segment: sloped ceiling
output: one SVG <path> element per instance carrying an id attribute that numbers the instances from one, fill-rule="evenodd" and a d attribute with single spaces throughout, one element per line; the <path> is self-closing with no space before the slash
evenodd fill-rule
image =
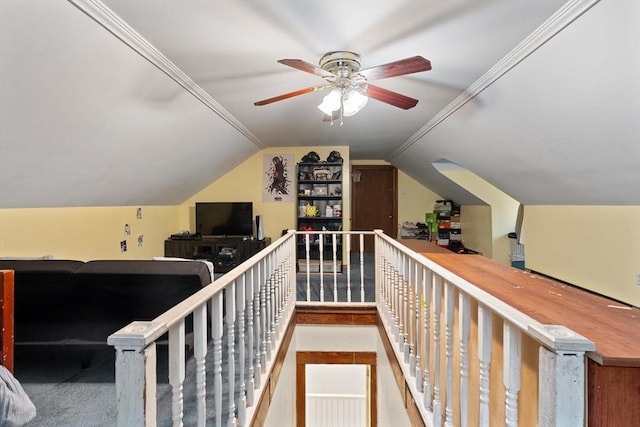
<path id="1" fill-rule="evenodd" d="M 180 203 L 264 147 L 349 145 L 352 159 L 386 159 L 439 194 L 466 204 L 482 202 L 440 175 L 430 163 L 444 158 L 466 167 L 525 204 L 640 204 L 640 128 L 639 35 L 640 3 L 624 1 L 501 0 L 431 1 L 143 1 L 108 0 L 36 1 L 4 0 L 0 5 L 0 81 L 3 87 L 0 101 L 0 208 L 75 206 L 165 205 Z M 316 107 L 323 94 L 309 94 L 258 108 L 252 102 L 324 82 L 317 77 L 276 63 L 277 58 L 299 58 L 314 64 L 325 52 L 344 49 L 360 53 L 364 68 L 420 54 L 432 61 L 433 71 L 378 81 L 378 85 L 419 99 L 417 107 L 406 111 L 375 101 L 341 126 L 327 124 Z"/>

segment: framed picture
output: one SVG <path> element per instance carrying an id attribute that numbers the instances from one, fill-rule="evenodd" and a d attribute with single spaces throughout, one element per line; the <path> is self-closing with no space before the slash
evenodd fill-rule
<path id="1" fill-rule="evenodd" d="M 263 158 L 263 193 L 262 202 L 294 202 L 294 195 L 293 181 L 291 177 L 295 178 L 295 170 L 291 176 L 291 169 L 294 165 L 293 154 L 265 154 Z"/>

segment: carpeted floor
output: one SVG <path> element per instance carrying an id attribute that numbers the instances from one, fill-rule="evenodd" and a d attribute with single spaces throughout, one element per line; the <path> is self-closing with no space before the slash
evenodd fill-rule
<path id="1" fill-rule="evenodd" d="M 112 426 L 116 424 L 115 355 L 113 348 L 105 345 L 91 348 L 82 347 L 50 348 L 39 346 L 16 348 L 15 376 L 19 380 L 37 408 L 37 417 L 27 426 L 32 427 L 91 427 Z M 158 346 L 158 426 L 171 426 L 171 398 L 167 375 L 167 358 L 166 347 Z M 193 381 L 184 383 L 184 425 L 195 424 L 195 386 Z M 372 255 L 368 254 L 365 259 L 364 280 L 366 301 L 374 301 L 374 272 Z M 350 280 L 353 301 L 360 301 L 360 259 L 353 257 Z M 348 274 L 344 273 L 335 275 L 339 301 L 346 301 Z M 333 301 L 334 277 L 331 273 L 323 276 L 325 301 Z M 297 299 L 306 302 L 307 274 L 297 274 Z M 319 301 L 320 274 L 310 274 L 311 301 Z M 194 378 L 195 365 L 191 357 L 187 363 L 187 378 Z M 223 387 L 228 388 L 227 369 L 223 361 Z M 207 385 L 213 384 L 212 369 L 208 369 Z M 212 405 L 208 405 L 208 417 L 214 416 Z M 223 401 L 223 411 L 228 407 L 228 403 Z M 223 354 L 227 343 L 223 337 Z M 210 364 L 212 348 L 207 359 Z M 236 376 L 240 370 L 236 367 Z"/>

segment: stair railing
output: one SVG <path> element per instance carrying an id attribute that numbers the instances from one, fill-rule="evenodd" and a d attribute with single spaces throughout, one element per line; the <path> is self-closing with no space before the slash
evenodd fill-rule
<path id="1" fill-rule="evenodd" d="M 275 355 L 283 340 L 284 331 L 292 320 L 295 308 L 295 237 L 292 231 L 198 292 L 151 321 L 136 321 L 108 337 L 108 343 L 116 349 L 116 376 L 117 426 L 155 426 L 160 421 L 171 419 L 174 426 L 183 426 L 185 414 L 185 400 L 189 403 L 188 415 L 194 417 L 188 424 L 223 426 L 250 426 L 260 398 L 269 391 L 270 384 L 266 381 L 274 364 Z M 158 383 L 158 349 L 166 338 L 168 350 L 168 386 Z M 195 378 L 185 378 L 187 362 L 195 364 Z M 212 347 L 212 363 L 206 352 Z"/>
<path id="2" fill-rule="evenodd" d="M 561 325 L 544 325 L 489 294 L 380 232 L 376 232 L 377 296 L 378 311 L 397 360 L 401 367 L 409 390 L 426 425 L 437 427 L 477 425 L 483 427 L 498 425 L 585 426 L 585 352 L 595 350 L 592 342 Z M 519 419 L 520 411 L 527 412 L 528 419 Z"/>
<path id="3" fill-rule="evenodd" d="M 594 350 L 593 343 L 562 326 L 542 324 L 389 237 L 375 230 L 374 293 L 382 330 L 401 369 L 408 394 L 413 400 L 424 423 L 430 426 L 505 425 L 576 426 L 585 424 L 585 352 Z M 175 427 L 184 423 L 186 401 L 190 425 L 251 426 L 260 399 L 274 386 L 267 382 L 288 327 L 293 323 L 296 304 L 308 304 L 314 286 L 324 287 L 324 281 L 311 283 L 310 273 L 300 274 L 300 238 L 310 240 L 308 232 L 290 232 L 222 277 L 152 321 L 134 322 L 109 337 L 108 343 L 116 348 L 116 386 L 119 426 L 155 426 L 161 420 L 171 419 Z M 346 289 L 338 287 L 335 266 L 338 262 L 337 245 L 332 244 L 332 256 L 329 286 L 334 295 L 344 292 L 349 303 L 362 305 L 364 292 L 371 284 L 356 280 L 355 287 L 363 290 L 362 294 L 353 293 L 351 281 Z M 168 384 L 157 384 L 158 349 L 166 337 L 168 351 Z M 322 232 L 322 238 L 333 242 L 355 233 L 362 249 L 364 237 L 372 232 L 340 232 Z M 324 304 L 345 304 L 341 296 L 314 302 Z M 186 378 L 186 363 L 194 363 L 195 378 Z M 340 275 L 350 275 L 350 267 Z M 212 362 L 206 355 L 211 348 Z M 535 420 L 529 423 L 533 411 Z"/>

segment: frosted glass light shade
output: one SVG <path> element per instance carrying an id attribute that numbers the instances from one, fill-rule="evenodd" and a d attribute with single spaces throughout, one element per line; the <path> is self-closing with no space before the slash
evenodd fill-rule
<path id="1" fill-rule="evenodd" d="M 322 102 L 317 108 L 327 115 L 331 116 L 333 112 L 339 110 L 341 106 L 341 91 L 337 89 L 333 89 L 331 92 L 324 97 Z"/>
<path id="2" fill-rule="evenodd" d="M 351 90 L 343 101 L 343 115 L 346 117 L 353 116 L 363 108 L 368 102 L 368 97 L 355 90 Z"/>

